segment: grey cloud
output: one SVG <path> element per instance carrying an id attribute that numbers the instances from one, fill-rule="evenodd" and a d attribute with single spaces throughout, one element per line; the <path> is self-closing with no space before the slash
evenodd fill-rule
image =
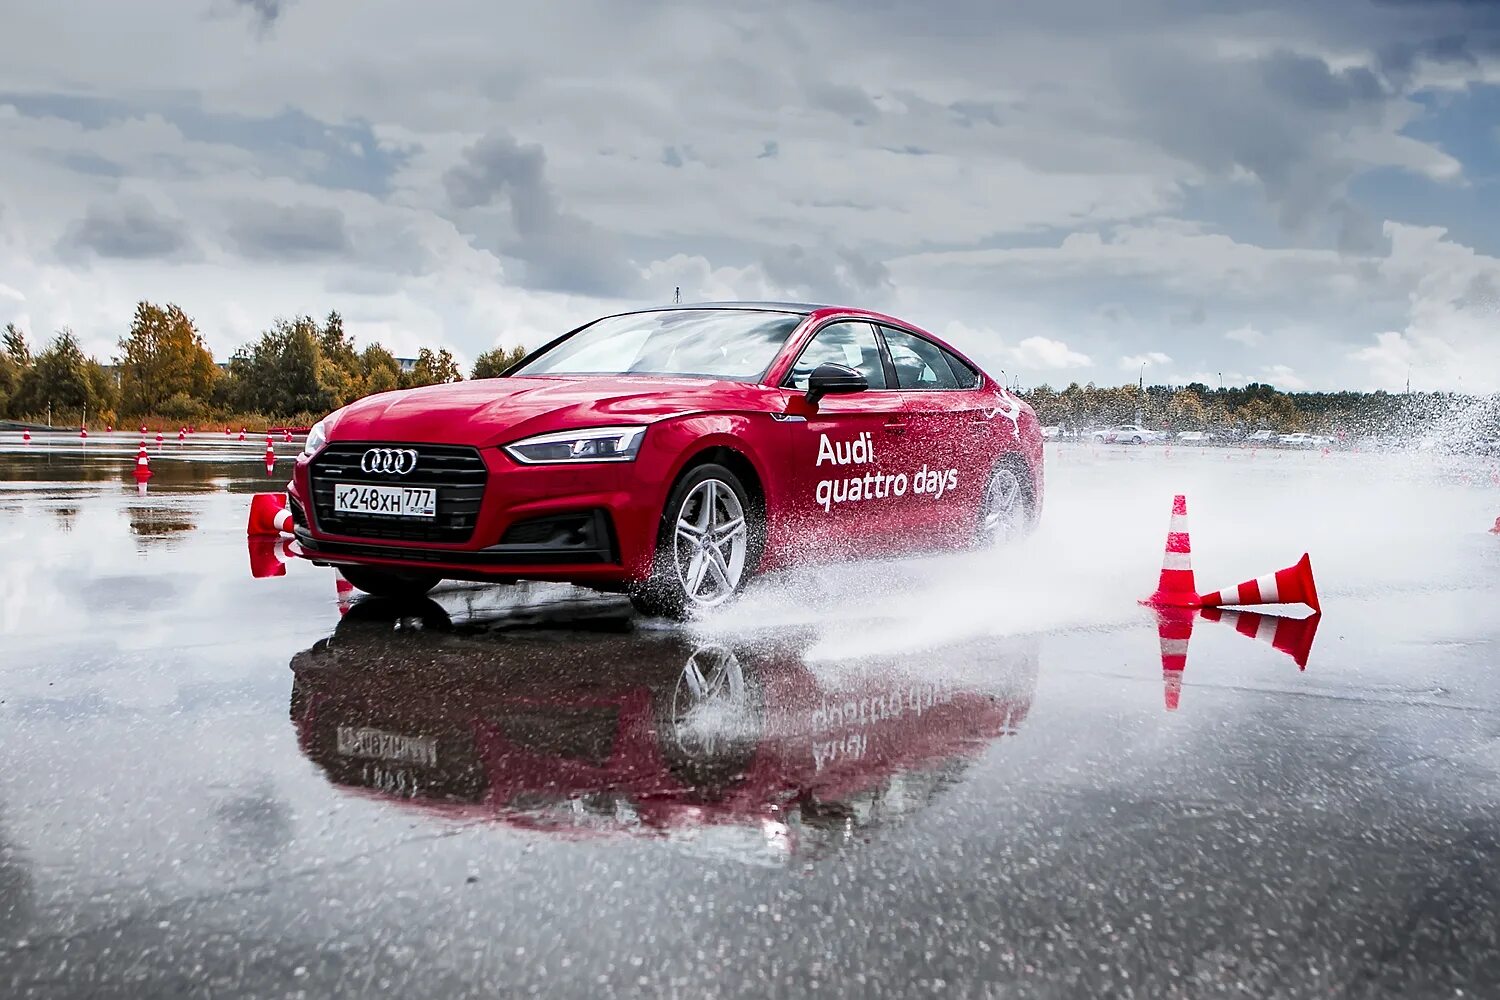
<path id="1" fill-rule="evenodd" d="M 631 266 L 614 238 L 582 218 L 563 210 L 547 177 L 545 152 L 538 144 L 522 145 L 506 132 L 496 131 L 481 139 L 462 153 L 462 161 L 444 174 L 443 183 L 450 204 L 459 211 L 483 210 L 503 199 L 508 203 L 514 236 L 509 239 L 487 231 L 475 232 L 484 244 L 525 264 L 527 284 L 534 288 L 601 295 L 627 295 L 639 282 L 639 273 Z M 489 230 L 482 212 L 474 220 L 480 229 Z"/>
<path id="2" fill-rule="evenodd" d="M 1198 302 L 1193 304 L 1189 309 L 1173 313 L 1169 318 L 1170 323 L 1177 327 L 1187 327 L 1200 326 L 1207 321 L 1206 309 L 1202 303 Z"/>
<path id="3" fill-rule="evenodd" d="M 242 204 L 234 210 L 227 234 L 235 249 L 247 259 L 267 261 L 303 261 L 340 256 L 349 253 L 352 247 L 343 213 L 336 208 L 304 205 L 298 206 L 269 205 L 257 202 Z"/>
<path id="4" fill-rule="evenodd" d="M 894 286 L 886 265 L 847 248 L 809 251 L 798 244 L 768 250 L 761 258 L 761 268 L 768 281 L 793 297 L 843 304 L 858 304 L 881 300 L 893 290 Z"/>
<path id="5" fill-rule="evenodd" d="M 662 161 L 664 165 L 675 168 L 683 167 L 684 161 L 681 155 L 675 147 L 668 146 L 663 149 Z"/>
<path id="6" fill-rule="evenodd" d="M 778 142 L 773 141 L 765 141 L 761 153 L 757 155 L 757 159 L 773 159 L 778 157 L 780 151 Z"/>
<path id="7" fill-rule="evenodd" d="M 264 33 L 269 30 L 282 15 L 286 5 L 285 0 L 231 0 L 235 5 L 249 12 L 254 20 L 258 30 Z"/>
<path id="8" fill-rule="evenodd" d="M 56 246 L 59 254 L 72 260 L 92 255 L 97 257 L 139 260 L 188 256 L 196 250 L 182 220 L 164 214 L 144 198 L 130 197 L 121 200 L 90 205 L 83 218 L 73 224 Z"/>
<path id="9" fill-rule="evenodd" d="M 1364 255 L 1389 253 L 1390 239 L 1383 234 L 1381 223 L 1359 207 L 1346 199 L 1339 198 L 1330 207 L 1330 213 L 1335 225 L 1335 244 L 1341 253 Z"/>

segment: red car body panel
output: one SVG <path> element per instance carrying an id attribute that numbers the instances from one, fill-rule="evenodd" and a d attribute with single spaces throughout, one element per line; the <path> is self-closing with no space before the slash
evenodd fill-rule
<path id="1" fill-rule="evenodd" d="M 723 448 L 738 455 L 764 500 L 767 533 L 758 570 L 774 569 L 800 560 L 879 556 L 960 544 L 974 532 L 989 472 L 999 457 L 1013 452 L 1024 460 L 1038 514 L 1044 493 L 1041 429 L 1032 410 L 941 339 L 883 314 L 843 308 L 820 308 L 807 312 L 759 383 L 701 378 L 644 376 L 520 376 L 478 380 L 383 393 L 353 402 L 326 420 L 328 443 L 462 445 L 478 449 L 488 475 L 474 532 L 466 542 L 400 542 L 338 533 L 321 528 L 311 505 L 310 467 L 317 457 L 299 456 L 288 491 L 305 517 L 297 529 L 308 557 L 318 562 L 423 569 L 456 578 L 557 580 L 614 590 L 649 577 L 664 506 L 677 477 L 711 451 Z M 835 318 L 879 322 L 914 332 L 964 360 L 981 375 L 977 388 L 915 391 L 882 389 L 825 398 L 812 407 L 801 392 L 780 386 L 800 352 L 826 322 Z M 596 509 L 607 511 L 613 528 L 616 557 L 606 562 L 487 562 L 475 557 L 520 520 Z M 635 462 L 529 465 L 515 461 L 501 446 L 549 432 L 628 424 L 649 425 Z M 834 462 L 822 449 L 824 436 L 851 460 Z M 421 549 L 419 567 L 403 550 Z M 863 439 L 867 443 L 854 453 L 841 451 Z"/>

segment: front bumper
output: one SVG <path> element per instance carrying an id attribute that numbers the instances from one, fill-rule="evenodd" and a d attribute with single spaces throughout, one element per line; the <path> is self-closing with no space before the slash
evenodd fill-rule
<path id="1" fill-rule="evenodd" d="M 609 588 L 644 579 L 649 572 L 669 475 L 643 454 L 636 462 L 546 466 L 520 465 L 495 447 L 478 451 L 487 471 L 472 534 L 462 542 L 415 541 L 389 538 L 391 520 L 371 521 L 369 533 L 355 533 L 360 526 L 346 519 L 340 523 L 343 533 L 324 530 L 313 502 L 313 459 L 299 456 L 289 488 L 296 535 L 306 557 L 320 565 L 364 565 L 431 572 L 458 579 L 495 580 L 537 579 L 566 581 Z M 440 488 L 437 505 L 441 511 L 445 495 Z"/>

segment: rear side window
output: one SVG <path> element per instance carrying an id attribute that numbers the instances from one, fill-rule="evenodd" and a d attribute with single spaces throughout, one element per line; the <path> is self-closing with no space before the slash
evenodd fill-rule
<path id="1" fill-rule="evenodd" d="M 964 361 L 948 351 L 942 351 L 943 355 L 955 379 L 958 388 L 965 389 L 977 388 L 980 383 L 980 377 L 977 371 Z"/>
<path id="2" fill-rule="evenodd" d="M 941 348 L 921 338 L 891 327 L 881 327 L 895 370 L 898 389 L 907 390 L 956 389 L 959 384 Z"/>

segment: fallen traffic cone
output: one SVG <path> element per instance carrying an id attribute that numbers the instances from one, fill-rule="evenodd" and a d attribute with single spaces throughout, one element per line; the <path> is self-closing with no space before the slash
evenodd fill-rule
<path id="1" fill-rule="evenodd" d="M 336 600 L 340 615 L 346 614 L 354 604 L 354 586 L 336 570 L 335 574 L 336 592 Z"/>
<path id="2" fill-rule="evenodd" d="M 252 577 L 258 579 L 285 576 L 287 563 L 298 556 L 301 551 L 295 540 L 284 537 L 250 536 L 247 540 Z"/>
<path id="3" fill-rule="evenodd" d="M 138 453 L 136 465 L 134 471 L 134 477 L 137 482 L 143 484 L 153 476 L 153 473 L 149 466 L 149 457 L 144 445 Z"/>
<path id="4" fill-rule="evenodd" d="M 1319 612 L 1302 619 L 1251 612 L 1243 612 L 1212 607 L 1201 609 L 1202 616 L 1212 621 L 1221 621 L 1234 627 L 1237 632 L 1250 638 L 1270 643 L 1274 648 L 1291 657 L 1300 669 L 1305 669 L 1321 617 Z"/>
<path id="5" fill-rule="evenodd" d="M 1176 607 L 1165 607 L 1157 610 L 1158 630 L 1163 677 L 1165 706 L 1167 711 L 1176 711 L 1179 707 L 1183 676 L 1195 616 L 1193 610 Z"/>
<path id="6" fill-rule="evenodd" d="M 258 493 L 253 496 L 249 512 L 247 532 L 251 535 L 293 534 L 293 524 L 286 493 Z"/>
<path id="7" fill-rule="evenodd" d="M 1216 592 L 1200 595 L 1198 599 L 1199 606 L 1208 607 L 1305 603 L 1315 611 L 1321 610 L 1308 555 L 1305 553 L 1294 566 Z"/>
<path id="8" fill-rule="evenodd" d="M 1141 603 L 1155 607 L 1198 607 L 1198 601 L 1192 564 L 1185 495 L 1176 495 L 1174 500 L 1158 587 L 1155 593 Z"/>

